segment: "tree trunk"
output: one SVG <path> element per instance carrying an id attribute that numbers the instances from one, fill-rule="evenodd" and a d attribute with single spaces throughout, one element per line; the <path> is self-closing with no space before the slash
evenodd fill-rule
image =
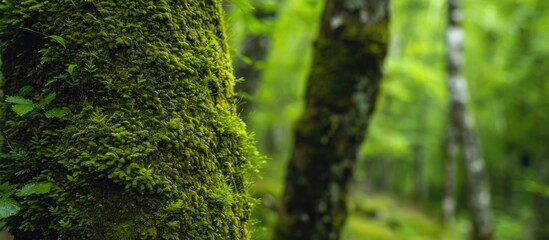
<path id="1" fill-rule="evenodd" d="M 445 153 L 444 160 L 444 188 L 442 206 L 443 218 L 443 222 L 445 226 L 449 226 L 453 225 L 455 219 L 456 197 L 456 185 L 457 177 L 456 179 L 457 166 L 456 161 L 458 148 L 455 135 L 455 126 L 452 124 L 448 124 L 447 129 L 446 138 L 444 143 L 445 147 L 444 152 Z"/>
<path id="2" fill-rule="evenodd" d="M 346 196 L 353 169 L 355 165 L 357 148 L 363 140 L 370 117 L 373 112 L 382 74 L 381 67 L 387 50 L 389 1 L 370 0 L 354 1 L 328 0 L 325 5 L 320 32 L 315 44 L 313 65 L 306 89 L 306 110 L 295 125 L 295 143 L 292 156 L 287 169 L 286 184 L 275 238 L 288 240 L 295 239 L 338 239 L 347 214 L 346 207 Z"/>
<path id="3" fill-rule="evenodd" d="M 484 163 L 476 137 L 473 131 L 473 117 L 467 108 L 468 100 L 468 92 L 465 78 L 461 73 L 463 54 L 463 42 L 464 36 L 463 31 L 460 25 L 462 15 L 459 6 L 459 0 L 449 0 L 448 14 L 449 24 L 447 32 L 448 54 L 449 92 L 451 98 L 450 109 L 450 120 L 456 135 L 457 140 L 461 146 L 467 181 L 469 204 L 473 227 L 473 235 L 474 239 L 481 240 L 492 239 L 492 226 L 490 216 L 490 197 L 484 167 Z"/>
<path id="4" fill-rule="evenodd" d="M 23 210 L 7 221 L 17 239 L 248 239 L 246 223 L 250 215 L 251 198 L 245 190 L 248 186 L 247 177 L 255 150 L 242 122 L 237 115 L 233 90 L 234 80 L 224 31 L 220 0 L 167 1 L 123 0 L 117 1 L 95 0 L 50 1 L 46 4 L 7 0 L 0 13 L 2 26 L 0 37 L 5 83 L 3 87 L 6 95 L 15 96 L 25 84 L 35 88 L 25 97 L 36 103 L 49 94 L 56 94 L 53 102 L 42 108 L 38 107 L 23 116 L 17 116 L 3 100 L 1 104 L 0 129 L 7 141 L 0 153 L 0 183 L 22 184 L 32 181 L 47 181 L 53 184 L 52 192 L 38 197 L 17 198 Z M 51 107 L 61 109 L 67 116 L 59 118 L 47 118 L 43 113 Z"/>

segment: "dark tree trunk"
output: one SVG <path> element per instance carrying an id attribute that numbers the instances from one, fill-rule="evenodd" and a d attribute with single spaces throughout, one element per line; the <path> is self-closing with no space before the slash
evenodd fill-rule
<path id="1" fill-rule="evenodd" d="M 361 1 L 347 0 L 328 0 L 325 5 L 320 32 L 315 44 L 313 65 L 306 89 L 306 110 L 295 125 L 295 143 L 292 156 L 287 169 L 286 184 L 275 238 L 288 240 L 325 239 L 339 239 L 341 230 L 347 214 L 346 205 L 346 196 L 353 169 L 355 165 L 357 147 L 362 143 L 370 117 L 373 112 L 382 74 L 382 65 L 387 49 L 389 0 L 365 0 Z"/>
<path id="2" fill-rule="evenodd" d="M 490 197 L 488 186 L 487 178 L 484 167 L 484 161 L 481 154 L 480 148 L 473 130 L 473 117 L 467 108 L 468 101 L 469 99 L 466 80 L 461 71 L 463 59 L 463 43 L 464 35 L 463 30 L 460 24 L 462 15 L 459 0 L 449 0 L 448 9 L 448 26 L 447 33 L 448 55 L 448 62 L 449 92 L 451 100 L 450 105 L 450 114 L 449 118 L 457 141 L 461 147 L 461 155 L 464 161 L 470 211 L 473 228 L 473 238 L 477 240 L 485 240 L 492 239 L 492 226 L 490 214 Z"/>
<path id="3" fill-rule="evenodd" d="M 52 192 L 37 197 L 17 198 L 22 208 L 18 214 L 7 219 L 16 239 L 232 239 L 245 239 L 249 237 L 246 223 L 250 216 L 252 201 L 246 189 L 249 185 L 247 174 L 251 169 L 250 160 L 255 151 L 244 125 L 237 115 L 233 89 L 234 81 L 223 25 L 221 1 L 190 0 L 186 1 L 107 0 L 35 1 L 19 1 L 5 0 L 0 10 L 0 37 L 5 83 L 2 87 L 6 95 L 13 96 L 26 84 L 35 88 L 25 97 L 37 101 L 50 94 L 57 94 L 51 105 L 65 111 L 66 118 L 46 118 L 43 109 L 36 109 L 23 116 L 16 115 L 2 99 L 0 106 L 0 130 L 7 143 L 0 150 L 0 183 L 23 184 L 32 181 L 47 181 L 53 184 Z"/>

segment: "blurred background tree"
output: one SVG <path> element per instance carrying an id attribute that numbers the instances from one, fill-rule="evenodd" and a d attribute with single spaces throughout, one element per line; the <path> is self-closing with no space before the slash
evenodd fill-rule
<path id="1" fill-rule="evenodd" d="M 449 107 L 448 103 L 446 57 L 447 0 L 404 0 L 391 2 L 390 48 L 385 64 L 381 92 L 367 138 L 358 152 L 359 160 L 351 193 L 350 216 L 341 239 L 467 239 L 473 230 L 469 216 L 467 194 L 470 190 L 466 183 L 465 169 L 461 161 L 455 161 L 455 175 L 445 173 L 446 149 L 445 141 Z M 485 162 L 486 178 L 490 188 L 493 231 L 493 239 L 548 239 L 549 209 L 549 160 L 545 139 L 549 139 L 548 108 L 549 83 L 544 79 L 548 76 L 549 42 L 549 2 L 544 0 L 488 0 L 484 1 L 462 0 L 462 24 L 465 36 L 463 75 L 467 79 L 470 98 L 468 106 L 474 119 L 478 142 Z M 263 200 L 264 204 L 256 209 L 258 219 L 256 239 L 270 239 L 281 198 L 284 170 L 293 142 L 291 132 L 297 116 L 303 111 L 305 80 L 311 65 L 312 50 L 318 29 L 324 0 L 279 0 L 273 5 L 277 13 L 269 28 L 271 41 L 267 55 L 260 69 L 262 74 L 252 99 L 254 106 L 248 119 L 249 126 L 257 135 L 261 150 L 271 157 L 261 175 L 265 177 L 254 186 L 255 195 Z M 441 203 L 449 191 L 454 198 L 455 218 L 443 227 L 443 211 Z M 243 33 L 230 30 L 236 55 L 241 54 Z M 230 27 L 248 23 L 249 19 L 231 13 Z M 455 179 L 453 190 L 445 191 L 446 178 Z M 456 152 L 456 160 L 464 156 L 461 152 Z"/>
<path id="2" fill-rule="evenodd" d="M 320 30 L 314 44 L 313 61 L 305 90 L 305 109 L 294 126 L 294 144 L 291 157 L 286 171 L 285 186 L 279 210 L 279 217 L 275 235 L 275 239 L 340 239 L 343 225 L 349 215 L 347 210 L 349 186 L 355 169 L 358 148 L 363 141 L 370 119 L 375 107 L 382 75 L 383 65 L 387 51 L 389 35 L 389 0 L 344 1 L 327 0 L 322 14 Z"/>

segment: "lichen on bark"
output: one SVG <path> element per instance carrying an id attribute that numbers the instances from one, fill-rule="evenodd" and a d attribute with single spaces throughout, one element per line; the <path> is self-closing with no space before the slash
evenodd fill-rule
<path id="1" fill-rule="evenodd" d="M 258 158 L 253 143 L 235 109 L 234 83 L 222 20 L 221 0 L 167 1 L 127 0 L 115 1 L 58 0 L 54 1 L 18 1 L 6 0 L 1 9 L 0 43 L 5 81 L 2 87 L 7 95 L 15 95 L 22 86 L 29 85 L 35 88 L 27 97 L 38 99 L 53 92 L 57 96 L 52 104 L 66 112 L 66 119 L 47 119 L 39 109 L 18 117 L 5 102 L 1 103 L 0 129 L 5 139 L 0 154 L 0 181 L 18 184 L 34 181 L 49 181 L 55 185 L 48 195 L 20 200 L 22 212 L 6 221 L 17 239 L 248 239 L 247 226 L 253 201 L 246 190 L 249 185 L 248 174 L 254 170 Z M 63 38 L 65 46 L 51 39 L 54 35 Z M 76 64 L 73 74 L 67 74 L 67 65 Z"/>

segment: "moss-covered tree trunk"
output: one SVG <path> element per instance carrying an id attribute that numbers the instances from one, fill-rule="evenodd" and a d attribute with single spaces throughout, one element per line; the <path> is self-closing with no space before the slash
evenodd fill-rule
<path id="1" fill-rule="evenodd" d="M 347 214 L 346 207 L 346 196 L 355 162 L 357 147 L 362 143 L 370 117 L 373 111 L 382 75 L 382 65 L 387 49 L 389 0 L 366 0 L 360 1 L 328 0 L 325 6 L 320 32 L 315 44 L 313 65 L 306 88 L 306 110 L 295 125 L 295 143 L 292 156 L 287 169 L 286 183 L 275 239 L 338 239 Z"/>
<path id="2" fill-rule="evenodd" d="M 251 168 L 255 151 L 241 121 L 236 114 L 233 90 L 234 80 L 222 24 L 221 0 L 155 1 L 149 0 L 89 1 L 85 0 L 21 1 L 8 0 L 2 2 L 0 39 L 5 80 L 2 87 L 8 96 L 15 96 L 25 84 L 34 87 L 24 98 L 39 106 L 40 100 L 55 93 L 55 100 L 43 107 L 35 106 L 34 110 L 22 116 L 11 110 L 13 104 L 1 103 L 0 129 L 5 140 L 0 157 L 0 181 L 12 184 L 47 181 L 54 184 L 51 193 L 18 199 L 23 210 L 6 220 L 18 239 L 248 239 L 246 224 L 250 214 L 251 199 L 247 193 L 247 173 Z M 43 112 L 56 108 L 67 116 L 60 118 L 47 118 Z"/>

